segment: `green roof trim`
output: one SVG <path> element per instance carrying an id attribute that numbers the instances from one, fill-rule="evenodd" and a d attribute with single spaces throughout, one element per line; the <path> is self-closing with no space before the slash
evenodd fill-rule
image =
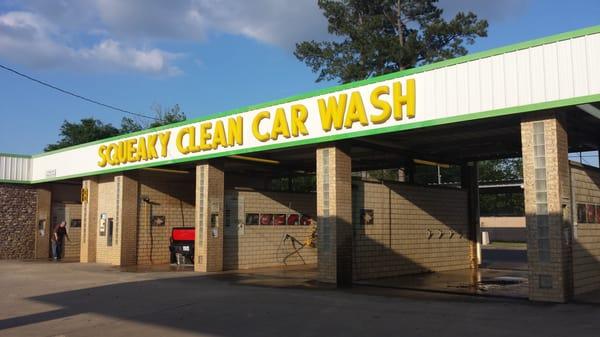
<path id="1" fill-rule="evenodd" d="M 34 182 L 30 181 L 11 180 L 10 180 L 0 179 L 0 183 L 3 184 L 34 184 Z"/>
<path id="2" fill-rule="evenodd" d="M 32 156 L 30 155 L 16 154 L 10 153 L 6 153 L 0 152 L 0 156 L 8 157 L 19 158 L 32 158 Z"/>
<path id="3" fill-rule="evenodd" d="M 378 82 L 403 77 L 476 60 L 529 48 L 593 34 L 600 33 L 600 25 L 590 27 L 562 33 L 545 37 L 496 48 L 426 65 L 359 81 L 321 89 L 285 98 L 208 115 L 158 127 L 143 130 L 131 133 L 107 138 L 30 156 L 35 158 L 92 145 L 140 135 L 148 134 L 183 125 L 187 125 L 212 119 L 269 107 L 294 101 L 313 97 L 353 88 Z M 283 144 L 278 145 L 284 148 Z"/>

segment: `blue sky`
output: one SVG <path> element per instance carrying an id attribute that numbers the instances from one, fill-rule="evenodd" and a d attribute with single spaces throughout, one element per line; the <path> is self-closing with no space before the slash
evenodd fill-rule
<path id="1" fill-rule="evenodd" d="M 128 110 L 151 115 L 151 105 L 158 104 L 167 107 L 178 103 L 189 118 L 205 115 L 297 94 L 336 83 L 314 83 L 316 76 L 292 55 L 294 42 L 309 39 L 327 39 L 326 24 L 314 0 L 197 0 L 175 1 L 65 0 L 60 1 L 28 0 L 2 0 L 0 4 L 0 63 L 61 87 Z M 45 145 L 58 140 L 58 131 L 63 120 L 75 121 L 90 116 L 118 125 L 123 115 L 58 93 L 4 71 L 0 71 L 0 152 L 32 154 L 41 152 Z M 476 42 L 469 50 L 474 52 L 562 32 L 599 24 L 600 1 L 586 0 L 557 1 L 537 0 L 442 0 L 441 4 L 449 16 L 459 10 L 472 10 L 490 22 L 489 36 Z"/>

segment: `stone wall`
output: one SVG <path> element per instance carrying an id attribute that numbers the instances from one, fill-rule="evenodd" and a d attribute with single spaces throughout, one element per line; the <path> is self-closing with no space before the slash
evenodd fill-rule
<path id="1" fill-rule="evenodd" d="M 36 210 L 36 190 L 30 186 L 10 184 L 0 184 L 0 239 L 0 259 L 29 259 L 34 258 L 35 244 Z"/>

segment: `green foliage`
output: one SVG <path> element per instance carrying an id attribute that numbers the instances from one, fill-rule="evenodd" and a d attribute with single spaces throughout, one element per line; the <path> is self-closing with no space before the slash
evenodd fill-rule
<path id="1" fill-rule="evenodd" d="M 437 0 L 319 0 L 318 4 L 328 21 L 328 32 L 337 37 L 332 41 L 305 41 L 297 44 L 294 54 L 299 60 L 304 62 L 318 75 L 317 82 L 325 80 L 335 80 L 346 83 L 417 66 L 423 64 L 465 55 L 467 51 L 464 44 L 473 44 L 476 38 L 487 36 L 488 21 L 478 19 L 474 13 L 457 13 L 455 17 L 448 21 L 443 18 L 443 10 L 437 7 Z"/>
<path id="2" fill-rule="evenodd" d="M 141 124 L 133 119 L 128 117 L 123 117 L 121 123 L 120 134 L 123 134 L 135 132 L 142 130 L 143 128 Z"/>
<path id="3" fill-rule="evenodd" d="M 391 181 L 396 181 L 399 179 L 398 170 L 396 169 L 382 169 L 378 170 L 371 170 L 366 173 L 369 178 L 373 178 L 378 180 Z"/>
<path id="4" fill-rule="evenodd" d="M 482 161 L 478 163 L 479 175 L 479 181 L 489 181 L 504 182 L 509 181 L 522 180 L 522 162 L 521 158 L 514 158 L 510 159 L 503 159 Z"/>
<path id="5" fill-rule="evenodd" d="M 269 190 L 277 191 L 292 192 L 312 192 L 316 191 L 316 175 L 301 175 L 299 176 L 279 177 L 271 180 L 269 186 Z"/>
<path id="6" fill-rule="evenodd" d="M 56 143 L 47 145 L 44 149 L 44 151 L 51 151 L 75 145 L 93 141 L 99 139 L 111 137 L 120 134 L 120 130 L 110 124 L 105 124 L 99 120 L 92 118 L 83 118 L 79 123 L 75 123 L 64 121 L 60 129 L 60 135 L 61 139 Z"/>
<path id="7" fill-rule="evenodd" d="M 480 194 L 480 212 L 482 216 L 524 216 L 524 198 L 523 193 L 500 193 L 498 194 Z"/>
<path id="8" fill-rule="evenodd" d="M 421 185 L 425 185 L 438 184 L 438 182 L 442 184 L 456 184 L 460 185 L 461 177 L 461 170 L 460 166 L 451 165 L 447 168 L 441 167 L 439 169 L 439 181 L 438 178 L 438 170 L 437 166 L 427 165 L 415 165 L 415 175 L 414 179 L 415 183 Z"/>
<path id="9" fill-rule="evenodd" d="M 181 111 L 179 105 L 177 104 L 170 108 L 164 109 L 160 104 L 155 104 L 152 106 L 152 110 L 153 110 L 157 119 L 148 125 L 146 128 L 151 128 L 160 126 L 174 123 L 186 120 L 186 116 L 184 112 Z"/>
<path id="10" fill-rule="evenodd" d="M 516 193 L 508 192 L 506 193 L 484 193 L 480 194 L 480 207 L 481 215 L 488 216 L 520 216 L 524 215 L 524 198 L 523 193 Z M 481 185 L 487 182 L 494 183 L 499 183 L 522 180 L 522 158 L 513 158 L 511 159 L 503 159 L 483 161 L 479 162 L 479 179 Z"/>
<path id="11" fill-rule="evenodd" d="M 109 123 L 105 125 L 102 121 L 92 118 L 85 118 L 80 120 L 80 122 L 70 122 L 65 120 L 60 129 L 60 140 L 56 143 L 47 145 L 44 149 L 46 152 L 93 141 L 123 134 L 139 131 L 148 128 L 156 127 L 182 121 L 186 119 L 185 113 L 181 112 L 179 105 L 175 104 L 172 108 L 164 109 L 159 105 L 154 105 L 152 108 L 156 116 L 156 120 L 150 123 L 146 123 L 127 117 L 122 118 L 120 129 Z"/>

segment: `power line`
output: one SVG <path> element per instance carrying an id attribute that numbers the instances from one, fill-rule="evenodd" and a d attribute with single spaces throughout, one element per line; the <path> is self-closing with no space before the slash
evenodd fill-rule
<path id="1" fill-rule="evenodd" d="M 159 120 L 158 118 L 146 115 L 139 113 L 133 112 L 117 107 L 97 101 L 93 99 L 88 98 L 67 90 L 62 89 L 46 82 L 37 79 L 27 75 L 9 67 L 0 64 L 0 68 L 8 71 L 42 85 L 58 91 L 60 92 L 100 106 L 117 111 L 124 113 L 154 120 Z"/>

